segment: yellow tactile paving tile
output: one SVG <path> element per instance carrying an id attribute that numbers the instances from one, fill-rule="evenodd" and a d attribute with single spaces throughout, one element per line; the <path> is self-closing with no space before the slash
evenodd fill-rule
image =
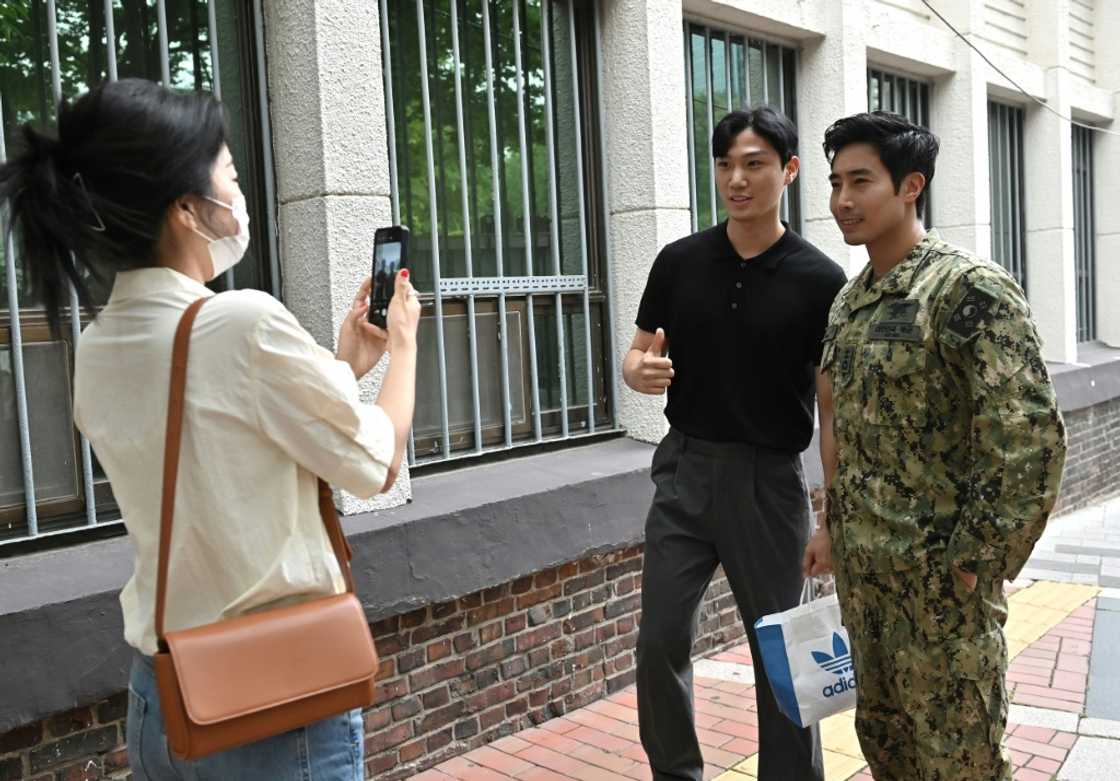
<path id="1" fill-rule="evenodd" d="M 757 753 L 748 757 L 743 761 L 727 772 L 736 772 L 751 778 L 757 778 L 758 762 L 758 756 Z M 717 778 L 717 780 L 723 776 Z"/>
<path id="2" fill-rule="evenodd" d="M 826 781 L 846 781 L 865 767 L 865 761 L 840 753 L 826 749 L 823 752 Z M 734 767 L 717 776 L 715 781 L 740 781 L 757 778 L 757 769 L 758 759 L 756 753 Z"/>
<path id="3" fill-rule="evenodd" d="M 830 751 L 857 759 L 862 763 L 862 754 L 854 727 L 854 709 L 825 719 L 821 724 L 821 732 L 822 746 L 826 751 Z"/>
<path id="4" fill-rule="evenodd" d="M 756 778 L 756 776 L 747 774 L 733 769 L 726 771 L 715 778 L 715 781 L 745 781 L 748 779 Z"/>
<path id="5" fill-rule="evenodd" d="M 1085 585 L 1039 581 L 1009 597 L 1009 616 L 1005 631 L 1008 644 L 1009 658 L 1013 658 L 1076 610 L 1098 594 L 1099 588 Z M 824 756 L 826 781 L 845 781 L 866 767 L 854 728 L 854 711 L 847 711 L 824 720 L 820 726 Z M 757 778 L 758 757 L 755 753 L 717 777 L 715 781 L 743 781 Z"/>
<path id="6" fill-rule="evenodd" d="M 1027 588 L 1014 593 L 1009 599 L 1009 617 L 1004 630 L 1007 641 L 1009 658 L 1013 659 L 1026 648 L 1067 617 L 1072 612 L 1097 595 L 1099 588 L 1087 585 L 1038 581 Z"/>

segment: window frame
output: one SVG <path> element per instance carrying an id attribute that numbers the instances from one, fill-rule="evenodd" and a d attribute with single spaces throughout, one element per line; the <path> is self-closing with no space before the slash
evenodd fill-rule
<path id="1" fill-rule="evenodd" d="M 418 410 L 418 415 L 430 419 L 438 412 L 441 425 L 413 431 L 409 444 L 409 464 L 414 472 L 444 469 L 461 462 L 490 458 L 505 451 L 551 442 L 562 442 L 618 432 L 613 415 L 611 372 L 615 363 L 610 350 L 610 315 L 602 182 L 602 145 L 599 111 L 597 3 L 573 3 L 568 0 L 546 0 L 533 4 L 538 16 L 546 6 L 552 20 L 557 6 L 575 10 L 575 18 L 568 20 L 570 35 L 562 41 L 573 46 L 575 57 L 570 60 L 575 72 L 579 119 L 577 138 L 582 185 L 576 188 L 581 200 L 581 243 L 586 253 L 585 274 L 572 274 L 562 268 L 584 252 L 578 247 L 561 262 L 562 276 L 555 276 L 551 260 L 534 250 L 533 274 L 511 273 L 511 268 L 524 267 L 519 256 L 524 247 L 522 220 L 505 204 L 523 198 L 520 189 L 508 185 L 508 177 L 499 177 L 503 208 L 499 211 L 503 225 L 501 241 L 506 260 L 500 276 L 483 276 L 477 257 L 468 271 L 454 278 L 443 277 L 445 252 L 449 244 L 465 245 L 467 228 L 473 231 L 482 218 L 494 219 L 489 204 L 464 206 L 441 193 L 463 186 L 437 167 L 434 146 L 416 161 L 398 137 L 398 124 L 406 106 L 400 95 L 404 82 L 397 74 L 398 63 L 418 56 L 400 48 L 400 29 L 419 30 L 416 16 L 401 18 L 393 14 L 416 14 L 412 4 L 381 4 L 382 64 L 386 95 L 386 112 L 393 221 L 401 224 L 410 180 L 427 167 L 429 171 L 428 191 L 435 187 L 438 199 L 451 207 L 446 210 L 463 217 L 464 227 L 457 232 L 447 229 L 449 219 L 437 213 L 438 251 L 433 249 L 430 240 L 412 254 L 413 266 L 433 263 L 433 287 L 437 267 L 440 275 L 438 289 L 421 291 L 422 327 L 445 330 L 450 318 L 468 317 L 467 365 L 472 375 L 462 384 L 465 396 L 482 395 L 483 377 L 496 367 L 481 365 L 478 343 L 482 317 L 493 317 L 504 307 L 507 325 L 515 314 L 519 319 L 519 362 L 508 359 L 505 364 L 509 377 L 509 406 L 519 397 L 527 410 L 522 420 L 511 412 L 497 421 L 485 420 L 481 405 L 471 413 L 469 423 L 451 421 L 452 400 L 462 402 L 446 377 L 449 354 L 445 332 L 436 339 L 425 339 L 425 345 L 436 344 L 435 371 L 445 376 L 428 378 L 428 384 L 439 380 L 437 409 Z M 460 146 L 473 150 L 480 139 L 476 125 L 481 124 L 493 150 L 500 132 L 487 120 L 466 122 L 472 109 L 457 93 L 453 114 L 456 124 L 448 153 L 453 156 Z M 545 405 L 541 379 L 552 375 L 540 367 L 559 362 L 559 351 L 550 349 L 562 327 L 566 369 L 557 372 L 558 405 Z M 426 2 L 423 36 L 426 47 L 426 70 L 428 93 L 440 77 L 433 68 L 434 17 Z M 518 0 L 522 73 L 533 74 L 525 41 L 531 35 L 527 0 Z M 557 68 L 559 38 L 548 47 L 550 69 L 544 83 L 553 86 L 561 79 L 572 79 L 573 72 Z M 455 34 L 462 40 L 466 13 L 482 8 L 479 2 L 472 2 L 470 10 L 463 2 L 455 4 Z M 547 188 L 559 188 L 559 141 L 550 141 L 553 156 Z M 446 118 L 439 123 L 432 108 L 427 108 L 425 136 L 433 137 L 446 131 Z M 587 390 L 573 385 L 575 373 L 569 365 L 583 368 L 585 357 Z M 491 56 L 498 44 L 494 36 L 503 33 L 496 18 L 490 16 Z M 497 115 L 498 91 L 493 83 L 487 101 Z M 431 235 L 430 212 L 424 226 L 408 226 L 423 236 Z M 471 238 L 472 254 L 482 246 L 481 237 L 495 238 L 483 232 Z M 421 356 L 419 383 L 423 384 L 430 356 Z M 569 326 L 567 314 L 585 317 L 583 332 L 578 334 L 577 317 Z M 469 175 L 456 168 L 459 183 L 476 174 L 468 163 Z M 550 108 L 555 133 L 560 117 L 556 107 Z M 550 220 L 561 213 L 553 204 L 544 216 Z M 563 325 L 557 324 L 557 300 L 561 301 Z M 467 75 L 456 76 L 453 71 L 449 78 L 465 84 Z M 492 0 L 486 0 L 487 14 L 496 14 Z M 534 221 L 531 232 L 536 243 L 540 228 Z M 506 382 L 500 378 L 497 389 L 490 385 L 486 390 L 499 392 Z M 530 120 L 527 102 L 523 120 L 527 131 Z M 531 141 L 523 147 L 530 156 L 536 151 Z M 582 287 L 572 285 L 577 276 L 584 280 Z M 460 54 L 463 71 L 471 65 Z M 515 377 L 512 368 L 520 365 L 520 377 Z M 529 91 L 526 87 L 520 96 L 527 101 Z M 450 11 L 443 22 L 451 28 Z M 548 280 L 559 281 L 557 287 L 549 287 Z M 551 336 L 542 348 L 541 336 Z M 523 180 L 514 174 L 519 186 L 524 186 Z M 507 287 L 517 292 L 499 293 Z M 502 336 L 498 333 L 500 357 Z M 503 44 L 513 50 L 511 40 Z M 452 50 L 435 53 L 452 55 Z M 528 316 L 532 299 L 532 319 Z M 588 394 L 592 400 L 589 413 Z"/>
<path id="2" fill-rule="evenodd" d="M 23 503 L 0 507 L 0 527 L 10 530 L 0 537 L 0 558 L 54 545 L 76 536 L 122 533 L 120 514 L 107 479 L 98 466 L 96 457 L 76 427 L 72 427 L 74 466 L 78 493 L 64 498 L 36 499 L 33 513 L 29 511 L 25 489 Z M 263 109 L 267 107 L 265 74 L 259 71 L 264 62 L 261 0 L 238 6 L 235 28 L 214 27 L 214 38 L 234 37 L 238 67 L 246 158 L 239 172 L 242 186 L 249 196 L 250 217 L 259 225 L 275 226 L 276 202 L 270 133 Z M 80 310 L 74 323 L 75 308 L 67 306 L 60 314 L 60 332 L 51 334 L 44 308 L 36 302 L 20 304 L 14 318 L 6 295 L 0 302 L 0 343 L 12 357 L 17 341 L 22 352 L 35 345 L 63 344 L 68 375 L 66 379 L 69 408 L 73 408 L 73 371 L 77 336 L 93 319 L 91 312 Z M 250 271 L 252 280 L 275 296 L 280 288 L 277 238 L 274 230 L 257 231 L 255 268 L 240 263 L 239 272 Z M 211 38 L 211 23 L 218 24 L 212 11 L 215 0 L 206 0 L 206 17 L 199 26 L 201 49 L 208 49 L 211 81 L 218 47 Z M 97 49 L 105 61 L 97 65 L 110 81 L 117 75 L 117 48 L 109 58 L 107 21 L 101 17 L 103 37 Z M 232 273 L 210 284 L 217 292 L 234 287 Z M 45 36 L 44 47 L 54 48 L 49 28 L 35 30 Z M 4 250 L 5 265 L 15 256 L 9 243 Z M 22 283 L 14 296 L 17 301 L 28 292 Z M 151 72 L 146 77 L 161 81 L 163 73 Z M 16 425 L 22 433 L 25 423 L 17 418 Z M 25 388 L 25 402 L 30 402 L 30 388 Z M 200 12 L 201 0 L 191 7 Z M 29 406 L 26 426 L 31 424 Z M 114 18 L 124 9 L 115 8 Z M 13 374 L 18 370 L 13 356 Z M 55 112 L 52 107 L 49 119 L 53 120 Z M 43 14 L 50 12 L 44 3 Z"/>
<path id="3" fill-rule="evenodd" d="M 743 71 L 739 79 L 743 106 L 770 105 L 783 111 L 797 128 L 798 123 L 797 100 L 797 83 L 800 77 L 800 49 L 797 45 L 768 36 L 755 34 L 745 28 L 734 28 L 692 15 L 686 15 L 683 22 L 683 46 L 686 93 L 689 180 L 691 223 L 693 232 L 712 226 L 727 218 L 719 201 L 715 183 L 714 162 L 711 157 L 710 139 L 716 123 L 712 68 L 706 64 L 712 59 L 713 32 L 718 34 L 724 42 L 724 95 L 728 100 L 728 109 L 735 109 L 734 78 L 730 53 L 733 44 L 741 42 L 743 49 Z M 703 34 L 705 43 L 704 52 L 708 123 L 703 134 L 697 132 L 693 34 Z M 782 200 L 781 216 L 796 233 L 801 231 L 804 212 L 801 182 L 799 177 L 785 189 Z M 761 102 L 754 99 L 751 75 L 751 54 L 756 48 L 756 43 L 761 50 L 763 95 Z M 777 77 L 781 106 L 770 100 L 771 80 L 771 62 L 767 53 L 777 47 Z M 708 182 L 705 188 L 711 222 L 701 224 L 700 182 L 702 169 L 708 171 Z M 706 170 L 700 164 L 700 153 L 707 162 Z"/>
<path id="4" fill-rule="evenodd" d="M 1095 132 L 1091 129 L 1074 125 L 1071 129 L 1073 151 L 1072 156 L 1072 171 L 1074 206 L 1075 277 L 1077 304 L 1077 342 L 1081 344 L 1097 340 L 1098 323 L 1097 290 L 1095 167 Z"/>
<path id="5" fill-rule="evenodd" d="M 989 158 L 991 219 L 991 259 L 1008 270 L 1025 292 L 1028 288 L 1029 280 L 1026 247 L 1025 177 L 1024 150 L 1025 110 L 1020 106 L 1007 103 L 988 97 Z"/>
<path id="6" fill-rule="evenodd" d="M 931 81 L 869 63 L 867 70 L 867 102 L 869 111 L 887 110 L 900 114 L 910 121 L 926 129 L 930 129 L 930 112 L 934 86 Z M 926 188 L 923 206 L 922 221 L 927 229 L 933 227 L 932 192 L 930 183 Z M 906 110 L 898 112 L 897 90 L 900 80 L 906 89 Z M 885 108 L 882 103 L 883 85 L 889 81 L 891 85 L 891 108 Z"/>

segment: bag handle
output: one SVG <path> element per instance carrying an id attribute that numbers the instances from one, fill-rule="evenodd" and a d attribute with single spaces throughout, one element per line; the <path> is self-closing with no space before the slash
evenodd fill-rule
<path id="1" fill-rule="evenodd" d="M 815 599 L 815 587 L 816 578 L 813 576 L 809 576 L 804 579 L 803 586 L 799 602 L 800 605 L 811 604 Z"/>
<path id="2" fill-rule="evenodd" d="M 180 454 L 185 394 L 186 374 L 192 328 L 199 311 L 208 298 L 203 296 L 188 306 L 181 317 L 174 337 L 171 368 L 163 474 L 155 618 L 157 640 L 161 650 L 166 650 L 164 623 L 168 569 Z M 330 487 L 319 477 L 318 486 L 320 515 L 345 582 L 347 592 L 354 593 L 350 563 L 352 551 L 341 528 Z"/>

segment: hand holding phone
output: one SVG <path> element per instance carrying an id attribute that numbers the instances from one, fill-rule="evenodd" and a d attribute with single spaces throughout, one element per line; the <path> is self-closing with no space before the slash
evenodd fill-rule
<path id="1" fill-rule="evenodd" d="M 371 277 L 372 281 L 368 318 L 370 323 L 382 328 L 386 328 L 390 303 L 394 296 L 396 279 L 399 272 L 409 266 L 408 249 L 409 230 L 401 225 L 378 229 L 375 234 Z"/>
<path id="2" fill-rule="evenodd" d="M 415 348 L 418 324 L 422 308 L 419 300 L 419 296 L 411 284 L 408 269 L 402 269 L 397 274 L 394 295 L 389 304 L 387 318 L 387 327 L 390 352 L 396 352 L 405 347 Z"/>

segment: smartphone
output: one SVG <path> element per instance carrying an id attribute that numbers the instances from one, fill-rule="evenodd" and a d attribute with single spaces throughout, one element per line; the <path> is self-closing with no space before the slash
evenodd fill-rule
<path id="1" fill-rule="evenodd" d="M 372 267 L 372 283 L 368 318 L 369 322 L 382 328 L 386 328 L 386 319 L 389 303 L 394 294 L 395 282 L 398 271 L 408 267 L 408 229 L 400 225 L 379 229 L 375 232 Z"/>

